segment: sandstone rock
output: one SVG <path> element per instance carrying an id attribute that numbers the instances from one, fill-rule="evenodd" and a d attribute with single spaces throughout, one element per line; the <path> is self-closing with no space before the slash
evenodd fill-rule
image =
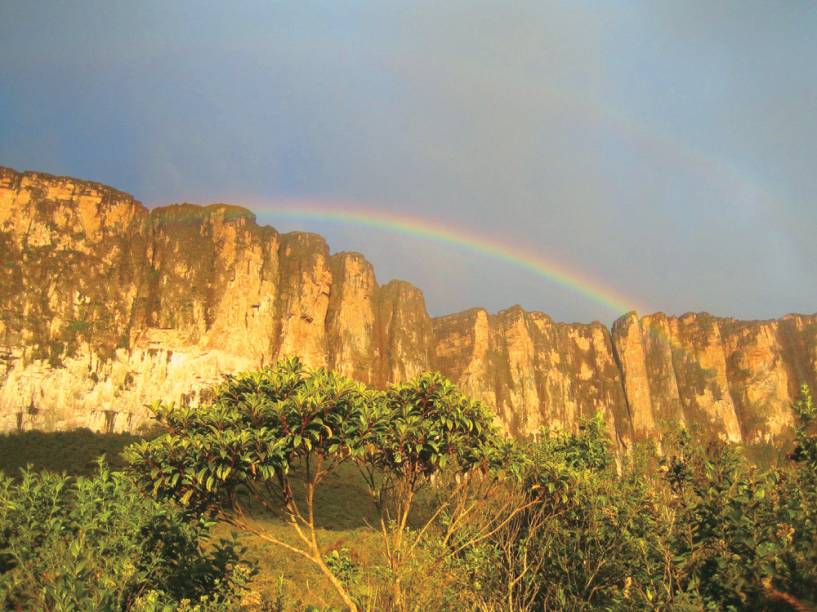
<path id="1" fill-rule="evenodd" d="M 330 256 L 328 245 L 319 235 L 297 232 L 281 235 L 272 228 L 258 226 L 251 211 L 230 205 L 173 205 L 148 211 L 131 197 L 104 186 L 66 178 L 0 169 L 0 258 L 4 283 L 0 292 L 0 430 L 87 428 L 112 431 L 133 430 L 148 425 L 145 405 L 158 398 L 182 402 L 196 401 L 198 392 L 230 372 L 256 367 L 288 355 L 298 355 L 311 366 L 328 366 L 371 384 L 384 385 L 428 369 L 431 325 L 420 291 L 399 280 L 379 287 L 372 268 L 361 254 L 345 253 Z"/>
<path id="2" fill-rule="evenodd" d="M 631 313 L 614 322 L 613 335 L 636 437 L 644 439 L 671 422 L 693 423 L 728 440 L 753 443 L 774 441 L 785 437 L 793 422 L 791 404 L 796 401 L 800 384 L 814 385 L 816 374 L 814 348 L 817 337 L 817 316 L 791 315 L 777 321 L 739 321 L 702 314 L 687 314 L 679 318 L 657 314 L 639 319 Z"/>
<path id="3" fill-rule="evenodd" d="M 656 435 L 663 427 L 678 421 L 699 426 L 726 439 L 752 442 L 784 440 L 792 425 L 791 405 L 801 383 L 817 384 L 817 316 L 790 315 L 779 320 L 748 322 L 690 313 L 681 317 L 624 315 L 609 330 L 601 324 L 565 324 L 516 306 L 492 315 L 479 308 L 431 320 L 420 290 L 400 280 L 378 285 L 372 266 L 358 253 L 332 253 L 321 236 L 299 232 L 284 234 L 257 225 L 253 213 L 237 206 L 177 204 L 149 211 L 130 196 L 96 183 L 0 168 L 0 431 L 86 427 L 102 431 L 134 431 L 149 424 L 146 405 L 156 399 L 196 403 L 200 391 L 230 372 L 257 367 L 286 355 L 298 355 L 312 366 L 326 366 L 378 387 L 436 368 L 494 409 L 499 423 L 510 435 L 532 435 L 543 427 L 573 429 L 580 419 L 602 411 L 621 448 Z"/>
<path id="4" fill-rule="evenodd" d="M 516 435 L 530 435 L 546 425 L 556 428 L 573 429 L 580 419 L 601 411 L 624 446 L 632 439 L 620 372 L 615 362 L 609 331 L 599 323 L 587 325 L 554 323 L 547 315 L 535 312 L 529 313 L 517 306 L 493 315 L 478 309 L 434 319 L 434 366 L 460 384 L 464 390 L 495 408 L 499 419 L 509 433 Z"/>
<path id="5" fill-rule="evenodd" d="M 376 303 L 379 373 L 373 382 L 381 387 L 391 382 L 398 382 L 412 377 L 430 368 L 431 363 L 430 359 L 432 340 L 432 324 L 426 309 L 422 292 L 406 281 L 393 280 L 378 289 L 375 299 Z"/>

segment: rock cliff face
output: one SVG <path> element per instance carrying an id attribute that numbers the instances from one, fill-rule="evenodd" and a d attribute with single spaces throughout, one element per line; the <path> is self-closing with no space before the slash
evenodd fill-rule
<path id="1" fill-rule="evenodd" d="M 529 313 L 517 306 L 492 316 L 480 308 L 434 320 L 434 366 L 460 384 L 464 390 L 495 408 L 500 419 L 512 434 L 529 434 L 546 425 L 570 429 L 579 419 L 603 411 L 613 432 L 624 442 L 632 437 L 625 394 L 609 331 L 599 323 L 586 325 L 554 323 L 547 315 L 535 312 Z"/>
<path id="2" fill-rule="evenodd" d="M 791 424 L 790 405 L 801 383 L 817 383 L 817 316 L 790 315 L 778 321 L 744 322 L 691 314 L 680 317 L 625 315 L 612 326 L 555 323 L 546 315 L 512 307 L 493 316 L 480 308 L 431 320 L 420 291 L 402 280 L 379 286 L 371 265 L 359 253 L 331 253 L 322 237 L 306 233 L 283 234 L 256 224 L 252 213 L 236 206 L 183 204 L 148 210 L 130 196 L 100 184 L 0 168 L 0 431 L 85 427 L 105 431 L 137 430 L 148 422 L 145 405 L 158 398 L 195 403 L 200 390 L 232 371 L 260 366 L 284 355 L 299 354 L 308 364 L 326 366 L 378 387 L 436 368 L 495 409 L 500 423 L 513 435 L 527 435 L 545 425 L 572 429 L 581 417 L 602 411 L 622 447 L 653 435 L 669 421 L 695 422 L 731 440 L 775 440 L 785 436 Z"/>
<path id="3" fill-rule="evenodd" d="M 789 315 L 779 320 L 746 322 L 700 314 L 688 314 L 678 318 L 657 314 L 639 319 L 632 313 L 614 322 L 612 333 L 619 360 L 635 437 L 645 438 L 663 423 L 675 421 L 698 424 L 730 440 L 751 442 L 770 441 L 785 435 L 794 422 L 790 407 L 804 382 L 814 388 L 817 377 L 817 316 Z"/>

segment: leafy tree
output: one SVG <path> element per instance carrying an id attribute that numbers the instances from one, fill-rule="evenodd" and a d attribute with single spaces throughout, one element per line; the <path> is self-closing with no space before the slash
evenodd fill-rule
<path id="1" fill-rule="evenodd" d="M 685 465 L 686 476 L 676 488 L 677 493 L 670 503 L 677 513 L 677 527 L 672 541 L 678 563 L 678 581 L 680 590 L 695 593 L 704 601 L 730 608 L 759 607 L 766 597 L 762 582 L 770 576 L 769 568 L 777 549 L 777 540 L 767 520 L 769 505 L 767 483 L 743 462 L 738 448 L 716 439 L 706 444 L 698 444 Z"/>
<path id="2" fill-rule="evenodd" d="M 763 473 L 745 460 L 742 447 L 716 439 L 706 440 L 681 431 L 669 441 L 664 473 L 670 489 L 664 503 L 673 520 L 667 526 L 668 540 L 673 551 L 672 582 L 676 600 L 694 601 L 703 606 L 731 609 L 764 608 L 781 605 L 785 608 L 802 609 L 798 596 L 813 597 L 817 583 L 814 567 L 817 535 L 810 497 L 814 487 L 810 486 L 807 462 L 799 467 L 783 464 Z M 808 441 L 801 426 L 798 430 L 798 440 L 807 445 Z M 806 395 L 800 405 L 808 411 Z"/>
<path id="3" fill-rule="evenodd" d="M 353 460 L 361 470 L 380 513 L 380 525 L 391 583 L 391 605 L 400 608 L 405 604 L 401 588 L 404 560 L 415 553 L 421 540 L 443 521 L 443 543 L 448 541 L 467 515 L 477 513 L 473 497 L 486 495 L 500 468 L 509 463 L 511 445 L 500 438 L 490 413 L 482 405 L 465 397 L 454 385 L 437 374 L 425 374 L 412 381 L 379 393 L 322 369 L 310 370 L 295 359 L 258 371 L 231 376 L 213 391 L 211 402 L 195 408 L 156 404 L 153 411 L 168 433 L 153 440 L 135 445 L 128 450 L 132 468 L 144 486 L 158 496 L 176 499 L 194 512 L 209 512 L 313 562 L 329 580 L 347 607 L 357 609 L 345 577 L 348 568 L 322 549 L 316 535 L 315 498 L 320 483 L 343 461 Z M 407 543 L 407 534 L 411 532 L 409 518 L 419 492 L 437 479 L 448 479 L 448 496 Z M 282 509 L 299 542 L 296 546 L 259 527 L 251 515 L 252 503 L 273 513 Z M 503 519 L 499 512 L 482 526 L 487 530 Z M 296 486 L 302 476 L 302 491 Z"/>
<path id="4" fill-rule="evenodd" d="M 528 488 L 541 500 L 540 517 L 535 517 L 542 526 L 532 531 L 530 547 L 535 547 L 542 558 L 535 580 L 540 588 L 535 606 L 540 608 L 581 609 L 596 607 L 623 609 L 640 609 L 653 606 L 661 596 L 659 583 L 664 575 L 664 559 L 656 540 L 660 527 L 654 491 L 641 476 L 638 464 L 625 462 L 618 469 L 602 414 L 581 422 L 577 432 L 545 432 L 527 449 L 531 462 L 526 478 Z"/>
<path id="5" fill-rule="evenodd" d="M 799 400 L 795 403 L 794 408 L 798 421 L 795 429 L 796 441 L 796 447 L 790 457 L 804 468 L 803 472 L 805 476 L 817 478 L 817 405 L 815 405 L 811 391 L 807 385 L 802 385 Z"/>
<path id="6" fill-rule="evenodd" d="M 626 456 L 615 455 L 601 414 L 582 423 L 576 432 L 546 432 L 524 445 L 505 440 L 495 427 L 491 413 L 438 374 L 427 373 L 383 391 L 373 391 L 327 371 L 304 368 L 297 359 L 229 378 L 214 390 L 210 401 L 196 409 L 158 404 L 153 408 L 167 433 L 128 451 L 133 471 L 140 484 L 158 497 L 178 500 L 192 517 L 209 513 L 315 563 L 348 607 L 355 611 L 364 580 L 367 604 L 379 609 L 441 607 L 491 610 L 560 609 L 802 609 L 817 598 L 817 412 L 807 388 L 797 406 L 796 445 L 789 462 L 762 472 L 747 460 L 741 447 L 679 429 L 657 443 Z M 385 566 L 358 567 L 358 551 L 324 551 L 316 532 L 315 500 L 322 482 L 344 461 L 358 466 L 377 508 Z M 292 529 L 292 539 L 283 540 L 259 526 L 252 512 L 258 508 L 282 514 Z M 155 590 L 170 601 L 176 594 L 164 586 Z"/>
<path id="7" fill-rule="evenodd" d="M 478 501 L 486 498 L 499 473 L 512 466 L 511 445 L 502 440 L 493 422 L 493 417 L 482 404 L 467 397 L 454 385 L 438 373 L 425 373 L 405 383 L 392 386 L 384 395 L 385 410 L 382 416 L 383 427 L 378 429 L 366 454 L 357 459 L 379 512 L 385 552 L 391 578 L 392 605 L 400 610 L 405 605 L 401 584 L 405 557 L 414 553 L 422 538 L 439 516 L 445 518 L 442 544 L 444 549 L 465 520 L 480 507 Z M 407 542 L 409 519 L 419 492 L 441 477 L 447 483 L 441 487 L 445 497 L 417 533 Z M 483 532 L 494 528 L 496 522 L 508 519 L 505 512 L 514 510 L 506 506 L 481 524 Z"/>
<path id="8" fill-rule="evenodd" d="M 238 551 L 229 543 L 221 542 L 209 554 L 202 551 L 200 544 L 208 535 L 210 524 L 203 521 L 192 521 L 174 505 L 144 498 L 132 481 L 120 473 L 112 472 L 100 461 L 96 475 L 75 479 L 55 473 L 23 470 L 19 482 L 0 475 L 0 608 L 52 610 L 119 610 L 186 606 L 199 609 L 230 608 L 249 575 L 249 567 L 238 563 Z"/>
<path id="9" fill-rule="evenodd" d="M 316 534 L 315 497 L 320 483 L 342 462 L 354 457 L 362 457 L 381 426 L 374 394 L 361 385 L 323 369 L 309 370 L 296 358 L 256 371 L 231 376 L 214 390 L 212 401 L 203 406 L 189 408 L 157 403 L 153 409 L 157 418 L 168 430 L 163 436 L 130 447 L 128 456 L 134 472 L 145 487 L 161 498 L 172 497 L 196 512 L 210 512 L 229 523 L 251 532 L 314 563 L 331 583 L 347 607 L 358 609 L 347 588 L 327 563 Z M 272 512 L 282 510 L 297 539 L 298 545 L 283 541 L 256 525 L 252 515 L 250 502 Z M 297 495 L 293 472 L 301 468 L 303 477 L 303 497 Z"/>
<path id="10" fill-rule="evenodd" d="M 511 501 L 512 507 L 524 508 L 489 532 L 486 538 L 479 537 L 481 529 L 472 529 L 469 521 L 452 540 L 459 548 L 458 553 L 447 560 L 446 570 L 461 575 L 461 582 L 471 584 L 468 607 L 481 610 L 531 610 L 540 608 L 540 596 L 543 585 L 539 575 L 546 557 L 540 543 L 540 536 L 548 525 L 549 515 L 542 503 L 529 504 L 537 498 L 536 491 L 528 491 L 518 486 L 506 486 L 485 501 L 480 511 L 487 505 L 490 512 L 498 505 Z"/>

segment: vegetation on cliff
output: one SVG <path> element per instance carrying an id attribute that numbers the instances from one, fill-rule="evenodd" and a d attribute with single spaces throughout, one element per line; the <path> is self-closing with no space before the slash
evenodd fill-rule
<path id="1" fill-rule="evenodd" d="M 587 420 L 574 432 L 544 431 L 528 441 L 510 443 L 497 434 L 488 412 L 439 375 L 427 374 L 379 392 L 322 369 L 308 369 L 295 360 L 227 378 L 197 410 L 160 404 L 154 407 L 165 433 L 129 447 L 127 473 L 112 473 L 102 466 L 94 476 L 80 478 L 25 472 L 16 480 L 3 478 L 0 494 L 0 589 L 7 606 L 154 609 L 158 607 L 231 608 L 283 609 L 325 608 L 418 610 L 663 609 L 806 609 L 817 597 L 817 409 L 806 387 L 793 411 L 798 424 L 793 451 L 780 463 L 762 469 L 748 461 L 741 446 L 683 429 L 669 430 L 661 439 L 622 456 L 613 448 L 602 416 Z M 232 530 L 246 548 L 214 544 L 214 537 Z M 251 573 L 247 564 L 256 566 L 248 591 L 241 591 Z"/>

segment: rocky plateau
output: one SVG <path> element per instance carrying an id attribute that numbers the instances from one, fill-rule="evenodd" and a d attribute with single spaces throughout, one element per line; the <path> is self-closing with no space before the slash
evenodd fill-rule
<path id="1" fill-rule="evenodd" d="M 429 369 L 438 370 L 495 410 L 499 424 L 511 435 L 527 436 L 544 426 L 574 428 L 581 418 L 602 411 L 622 448 L 652 436 L 673 422 L 694 423 L 729 440 L 757 443 L 785 440 L 793 422 L 791 407 L 800 385 L 817 383 L 817 315 L 788 315 L 778 320 L 742 321 L 703 314 L 623 316 L 612 325 L 559 323 L 544 314 L 513 307 L 493 315 L 480 308 L 437 318 L 429 317 L 421 290 L 401 280 L 379 285 L 372 267 L 360 253 L 331 253 L 323 237 L 308 233 L 283 233 L 257 224 L 251 211 L 235 206 L 178 204 L 149 210 L 129 195 L 97 183 L 0 167 L 0 431 L 57 430 L 85 427 L 99 431 L 138 431 L 150 424 L 146 405 L 157 399 L 196 403 L 200 392 L 229 372 L 261 366 L 286 355 L 298 354 L 311 366 L 326 366 L 379 388 Z"/>

